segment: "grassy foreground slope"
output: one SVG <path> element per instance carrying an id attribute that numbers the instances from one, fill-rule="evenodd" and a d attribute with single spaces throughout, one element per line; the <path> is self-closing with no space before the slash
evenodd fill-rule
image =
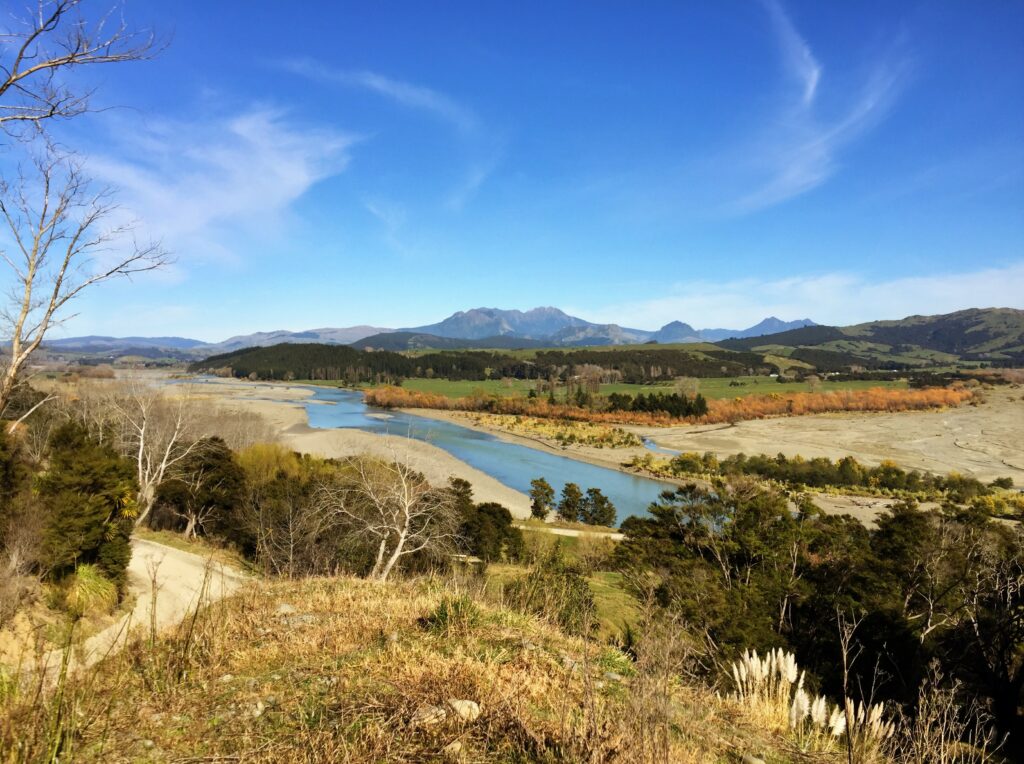
<path id="1" fill-rule="evenodd" d="M 335 762 L 424 761 L 739 761 L 746 753 L 784 762 L 785 733 L 748 718 L 741 707 L 704 689 L 682 685 L 672 674 L 679 667 L 670 649 L 633 665 L 620 650 L 566 636 L 543 621 L 452 593 L 451 585 L 432 580 L 376 584 L 354 578 L 255 583 L 241 594 L 212 606 L 151 647 L 146 640 L 99 665 L 94 673 L 71 680 L 65 689 L 61 715 L 7 689 L 0 702 L 0 748 L 8 761 L 37 761 L 53 750 L 54 728 L 63 729 L 61 761 L 102 762 L 157 761 Z"/>

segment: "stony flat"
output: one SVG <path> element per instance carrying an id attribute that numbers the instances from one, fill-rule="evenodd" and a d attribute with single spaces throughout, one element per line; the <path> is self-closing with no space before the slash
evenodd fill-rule
<path id="1" fill-rule="evenodd" d="M 903 467 L 944 474 L 954 470 L 986 481 L 1009 475 L 1017 486 L 1024 486 L 1024 388 L 1015 386 L 986 391 L 980 404 L 936 411 L 920 412 L 815 415 L 746 421 L 731 425 L 683 426 L 667 428 L 632 428 L 662 447 L 682 451 L 712 451 L 721 455 L 740 453 L 801 455 L 808 458 L 823 456 L 835 459 L 849 455 L 870 465 L 891 459 Z"/>

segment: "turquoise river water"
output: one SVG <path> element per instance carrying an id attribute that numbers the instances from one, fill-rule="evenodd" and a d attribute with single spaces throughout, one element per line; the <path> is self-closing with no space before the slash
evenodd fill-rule
<path id="1" fill-rule="evenodd" d="M 619 522 L 631 515 L 642 515 L 650 503 L 656 500 L 661 492 L 673 487 L 665 482 L 631 475 L 503 440 L 492 435 L 451 423 L 400 412 L 372 409 L 364 403 L 361 393 L 348 390 L 317 387 L 305 406 L 311 428 L 351 428 L 412 438 L 431 443 L 516 490 L 527 493 L 532 479 L 543 477 L 559 492 L 566 482 L 575 482 L 583 489 L 598 487 L 616 505 Z"/>

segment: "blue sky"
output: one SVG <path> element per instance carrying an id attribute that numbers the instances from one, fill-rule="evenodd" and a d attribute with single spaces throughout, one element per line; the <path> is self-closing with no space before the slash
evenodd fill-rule
<path id="1" fill-rule="evenodd" d="M 986 305 L 1024 305 L 1024 4 L 1003 2 L 784 2 L 378 3 L 178 2 L 156 6 L 135 1 L 127 4 L 127 17 L 171 37 L 169 48 L 154 62 L 106 68 L 96 75 L 99 104 L 117 107 L 79 120 L 64 131 L 98 179 L 119 187 L 119 201 L 143 234 L 161 238 L 177 262 L 162 273 L 107 287 L 80 301 L 64 334 L 177 334 L 213 340 L 248 331 L 370 324 L 392 327 L 428 323 L 463 308 L 555 305 L 588 319 L 651 329 L 676 318 L 698 326 L 746 327 L 768 314 L 837 324 Z"/>

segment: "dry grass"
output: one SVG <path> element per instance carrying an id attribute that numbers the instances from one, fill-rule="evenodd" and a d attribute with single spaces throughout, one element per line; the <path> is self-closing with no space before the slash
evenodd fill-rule
<path id="1" fill-rule="evenodd" d="M 105 762 L 139 761 L 354 762 L 454 760 L 474 761 L 699 762 L 738 760 L 743 753 L 769 754 L 769 761 L 783 760 L 784 738 L 759 730 L 737 705 L 696 686 L 684 686 L 666 672 L 638 673 L 637 667 L 662 664 L 658 659 L 632 663 L 618 650 L 566 636 L 541 620 L 473 601 L 437 579 L 380 585 L 352 578 L 255 584 L 243 593 L 206 609 L 151 645 L 143 641 L 68 681 L 58 697 L 0 681 L 0 760 L 7 762 L 46 760 L 60 747 L 60 761 Z M 473 722 L 463 722 L 448 703 L 452 699 L 478 702 L 482 714 Z M 432 706 L 446 709 L 443 720 L 433 724 L 415 723 Z"/>
<path id="2" fill-rule="evenodd" d="M 552 446 L 566 448 L 570 445 L 582 445 L 602 449 L 638 447 L 642 445 L 641 439 L 631 432 L 610 425 L 568 420 L 561 420 L 515 415 L 468 413 L 466 415 L 469 421 L 476 425 L 499 430 L 520 436 L 538 439 Z"/>

